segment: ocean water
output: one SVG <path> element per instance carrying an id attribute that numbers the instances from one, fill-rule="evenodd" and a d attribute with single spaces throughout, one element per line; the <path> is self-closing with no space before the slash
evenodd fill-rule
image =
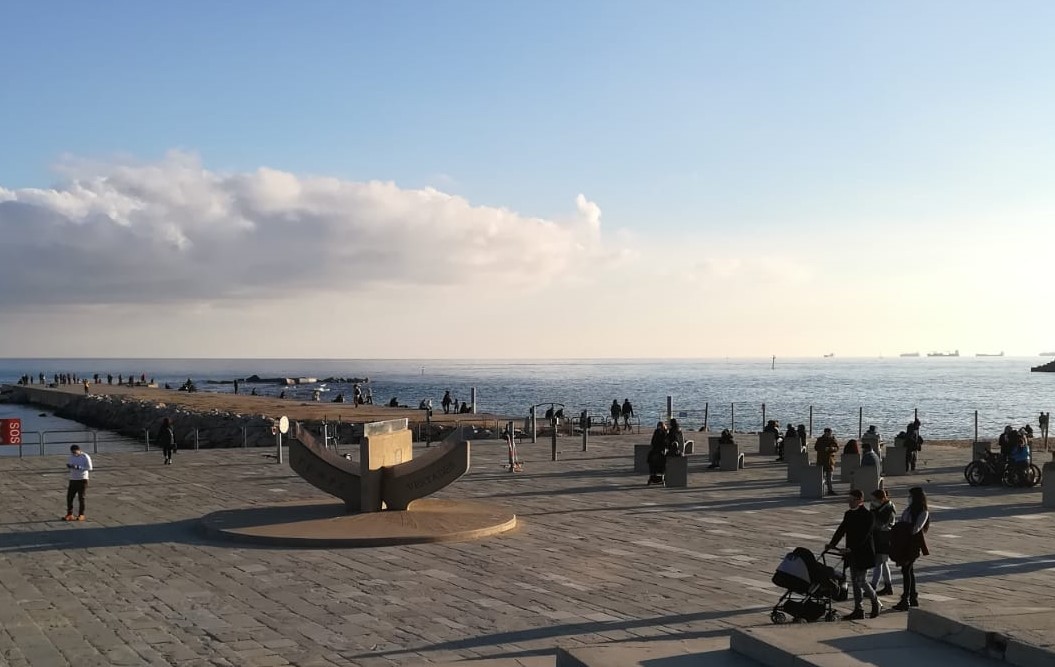
<path id="1" fill-rule="evenodd" d="M 13 382 L 22 374 L 67 372 L 90 377 L 93 373 L 142 374 L 175 387 L 190 377 L 204 391 L 233 391 L 230 384 L 207 384 L 256 374 L 262 377 L 367 377 L 375 403 L 386 403 L 395 396 L 401 404 L 415 406 L 424 398 L 431 398 L 436 409 L 447 388 L 458 401 L 470 401 L 470 387 L 478 390 L 477 410 L 522 418 L 534 404 L 561 403 L 570 417 L 586 409 L 593 415 L 607 415 L 611 401 L 629 398 L 646 428 L 665 414 L 667 396 L 673 396 L 674 412 L 688 428 L 698 428 L 706 417 L 711 429 L 733 425 L 740 430 L 761 429 L 763 403 L 767 419 L 808 424 L 812 408 L 813 433 L 831 426 L 841 438 L 856 437 L 860 418 L 865 428 L 873 423 L 889 438 L 919 414 L 925 439 L 973 438 L 976 410 L 981 438 L 995 437 L 1006 424 L 1037 426 L 1038 413 L 1055 408 L 1055 373 L 1030 373 L 1030 367 L 1048 361 L 1042 357 L 924 358 L 778 358 L 771 368 L 771 359 L 609 360 L 386 360 L 187 359 L 0 359 L 0 381 Z M 240 390 L 276 395 L 285 388 L 288 397 L 305 400 L 318 388 L 324 402 L 343 392 L 351 396 L 351 384 L 329 383 L 286 388 L 275 385 L 247 385 Z"/>

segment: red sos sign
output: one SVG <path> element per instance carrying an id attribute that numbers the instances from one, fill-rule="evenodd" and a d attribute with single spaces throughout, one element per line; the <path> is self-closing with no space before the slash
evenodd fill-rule
<path id="1" fill-rule="evenodd" d="M 0 444 L 9 445 L 18 445 L 22 444 L 21 419 L 0 419 Z"/>

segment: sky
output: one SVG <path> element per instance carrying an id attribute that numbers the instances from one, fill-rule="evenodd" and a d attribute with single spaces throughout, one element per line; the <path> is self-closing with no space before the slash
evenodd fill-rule
<path id="1" fill-rule="evenodd" d="M 116 0 L 105 3 L 37 2 L 5 5 L 0 78 L 0 357 L 516 358 L 867 356 L 950 350 L 1029 356 L 1055 348 L 1049 244 L 1055 211 L 1054 3 L 916 2 L 469 1 L 144 3 Z"/>

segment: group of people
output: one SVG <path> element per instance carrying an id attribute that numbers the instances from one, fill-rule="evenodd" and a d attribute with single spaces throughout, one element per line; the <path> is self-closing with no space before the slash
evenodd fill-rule
<path id="1" fill-rule="evenodd" d="M 857 489 L 851 490 L 848 497 L 849 508 L 827 547 L 835 550 L 840 541 L 845 540 L 845 556 L 850 574 L 854 605 L 852 612 L 845 616 L 843 620 L 856 620 L 865 618 L 863 600 L 866 596 L 871 603 L 869 618 L 877 618 L 883 606 L 878 597 L 894 594 L 889 563 L 893 562 L 901 569 L 903 589 L 899 602 L 892 607 L 901 612 L 919 606 L 914 565 L 918 557 L 930 554 L 925 537 L 931 521 L 926 496 L 921 486 L 909 489 L 908 505 L 898 518 L 895 506 L 882 488 L 872 492 L 870 504 L 866 507 L 863 492 Z M 881 578 L 884 585 L 882 589 L 876 589 Z M 872 569 L 871 581 L 866 577 Z"/>
<path id="2" fill-rule="evenodd" d="M 653 433 L 650 443 L 650 448 L 647 458 L 649 469 L 648 485 L 657 484 L 663 484 L 666 471 L 666 457 L 671 456 L 681 456 L 684 452 L 685 438 L 677 420 L 672 418 L 669 426 L 662 421 L 657 422 L 657 426 Z"/>
<path id="3" fill-rule="evenodd" d="M 82 384 L 86 386 L 89 382 L 89 378 L 75 373 L 56 373 L 51 376 L 50 384 L 54 386 L 77 385 Z M 117 375 L 117 385 L 142 386 L 148 384 L 146 374 L 142 373 L 139 377 L 129 374 L 126 380 L 123 374 Z M 25 386 L 34 384 L 49 385 L 49 377 L 42 372 L 35 376 L 26 374 L 20 377 L 17 384 Z M 91 384 L 102 385 L 102 377 L 98 372 L 91 376 Z M 115 377 L 111 374 L 106 374 L 106 384 L 113 385 Z M 149 384 L 154 384 L 154 378 L 150 378 Z"/>
<path id="4" fill-rule="evenodd" d="M 1031 462 L 1031 448 L 1033 433 L 1033 428 L 1029 424 L 1016 430 L 1010 425 L 1006 425 L 998 440 L 1000 454 L 1006 460 L 1021 465 L 1028 466 Z"/>
<path id="5" fill-rule="evenodd" d="M 786 441 L 793 441 L 797 439 L 801 448 L 805 445 L 807 438 L 807 432 L 804 424 L 794 425 L 789 423 L 785 432 L 781 433 L 779 420 L 768 420 L 767 424 L 763 427 L 763 432 L 771 433 L 774 439 L 778 462 L 784 461 L 784 449 Z"/>
<path id="6" fill-rule="evenodd" d="M 634 411 L 631 403 L 627 397 L 621 405 L 617 399 L 613 399 L 612 403 L 609 410 L 611 418 L 612 428 L 613 432 L 620 432 L 620 418 L 622 421 L 622 430 L 627 431 L 631 430 L 631 420 L 634 416 Z"/>

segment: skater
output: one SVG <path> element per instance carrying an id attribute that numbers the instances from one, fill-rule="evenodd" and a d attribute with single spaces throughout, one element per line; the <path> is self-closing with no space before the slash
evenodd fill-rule
<path id="1" fill-rule="evenodd" d="M 163 451 L 164 461 L 165 466 L 172 463 L 172 456 L 176 450 L 176 446 L 174 434 L 169 417 L 164 417 L 157 434 L 156 439 Z"/>
<path id="2" fill-rule="evenodd" d="M 69 448 L 71 453 L 66 466 L 69 472 L 69 479 L 67 493 L 67 510 L 64 517 L 64 521 L 85 521 L 85 498 L 90 472 L 93 468 L 90 456 L 82 451 L 78 445 L 73 445 Z M 72 514 L 74 496 L 78 497 L 79 503 L 79 511 L 76 517 Z"/>

